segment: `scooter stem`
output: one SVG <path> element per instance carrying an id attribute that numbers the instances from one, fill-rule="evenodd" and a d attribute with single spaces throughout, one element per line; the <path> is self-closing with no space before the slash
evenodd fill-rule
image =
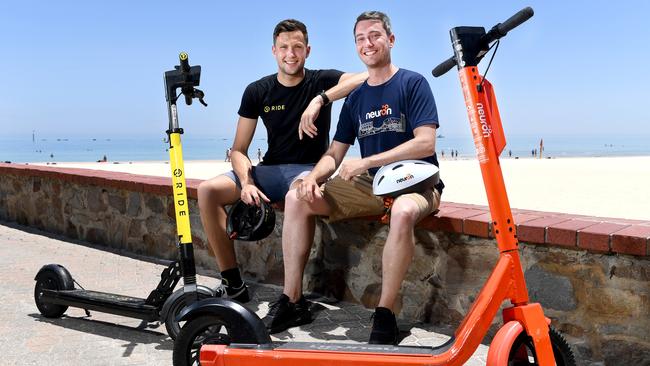
<path id="1" fill-rule="evenodd" d="M 180 262 L 183 275 L 185 294 L 194 294 L 198 300 L 196 280 L 196 275 L 189 215 L 189 201 L 187 193 L 182 149 L 181 136 L 183 129 L 179 127 L 177 107 L 176 102 L 178 98 L 176 92 L 177 88 L 181 88 L 181 92 L 185 97 L 186 104 L 190 105 L 194 97 L 200 98 L 203 104 L 203 93 L 194 87 L 199 85 L 201 67 L 197 66 L 190 67 L 187 53 L 181 52 L 179 56 L 180 66 L 175 66 L 175 70 L 165 72 L 164 79 L 165 83 L 166 97 L 168 104 L 169 126 L 167 132 L 169 139 L 169 151 L 176 224 L 180 254 Z"/>

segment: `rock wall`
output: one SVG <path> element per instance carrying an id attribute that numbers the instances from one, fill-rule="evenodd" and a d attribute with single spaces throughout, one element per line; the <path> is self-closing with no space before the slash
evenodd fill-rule
<path id="1" fill-rule="evenodd" d="M 531 299 L 542 304 L 546 314 L 567 337 L 583 364 L 637 365 L 650 363 L 650 262 L 646 256 L 605 253 L 523 242 L 519 247 Z M 176 259 L 174 210 L 168 180 L 143 178 L 134 183 L 134 176 L 126 175 L 88 179 L 79 178 L 80 172 L 36 174 L 9 169 L 9 174 L 0 174 L 0 219 L 12 221 L 69 237 L 145 255 L 169 259 Z M 462 320 L 498 259 L 498 253 L 494 239 L 463 234 L 452 230 L 432 230 L 430 224 L 416 230 L 416 251 L 399 299 L 400 318 L 456 327 Z M 304 281 L 306 290 L 372 307 L 377 303 L 381 287 L 381 256 L 388 228 L 373 220 L 351 220 L 332 224 L 319 221 Z M 275 230 L 271 236 L 259 242 L 238 242 L 235 248 L 245 276 L 252 281 L 282 284 L 282 255 L 280 234 L 284 216 L 279 211 Z M 196 200 L 190 202 L 190 216 L 197 265 L 216 270 L 201 226 Z M 196 182 L 190 182 L 190 197 L 196 197 Z M 444 228 L 444 216 L 432 219 Z M 498 328 L 498 318 L 493 325 L 492 333 Z"/>

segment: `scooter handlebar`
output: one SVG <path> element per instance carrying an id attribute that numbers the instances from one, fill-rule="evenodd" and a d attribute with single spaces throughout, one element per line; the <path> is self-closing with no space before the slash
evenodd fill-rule
<path id="1" fill-rule="evenodd" d="M 492 42 L 503 37 L 510 31 L 529 19 L 535 14 L 531 7 L 526 7 L 515 14 L 502 23 L 499 23 L 493 27 L 490 31 L 483 36 L 482 43 L 487 46 Z M 450 70 L 454 66 L 456 65 L 456 58 L 453 56 L 441 63 L 432 70 L 432 74 L 435 78 L 441 76 Z"/>
<path id="2" fill-rule="evenodd" d="M 187 73 L 190 71 L 190 67 L 188 58 L 188 54 L 185 52 L 181 52 L 179 55 L 180 64 L 181 72 L 186 73 Z"/>
<path id="3" fill-rule="evenodd" d="M 456 65 L 456 60 L 455 56 L 453 56 L 441 63 L 432 70 L 432 76 L 437 77 L 441 76 L 447 72 Z"/>
<path id="4" fill-rule="evenodd" d="M 486 45 L 496 40 L 501 38 L 507 34 L 511 30 L 515 28 L 523 23 L 529 19 L 534 15 L 534 10 L 530 7 L 526 7 L 515 14 L 502 23 L 495 25 L 484 37 L 484 41 Z"/>
<path id="5" fill-rule="evenodd" d="M 182 52 L 179 54 L 180 64 L 180 70 L 184 75 L 188 75 L 190 71 L 190 67 L 188 58 L 188 54 L 186 52 Z M 183 87 L 181 91 L 184 94 L 185 98 L 186 105 L 192 105 L 192 92 L 193 88 L 191 87 Z"/>

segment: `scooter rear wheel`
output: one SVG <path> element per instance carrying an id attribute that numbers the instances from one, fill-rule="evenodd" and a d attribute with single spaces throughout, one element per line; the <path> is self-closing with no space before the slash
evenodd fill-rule
<path id="1" fill-rule="evenodd" d="M 539 365 L 535 355 L 535 350 L 532 339 L 523 331 L 515 340 L 511 349 L 508 360 L 508 366 L 528 366 Z M 569 345 L 561 333 L 550 326 L 549 333 L 555 360 L 557 366 L 575 366 L 575 357 Z"/>
<path id="2" fill-rule="evenodd" d="M 211 315 L 202 315 L 186 323 L 175 340 L 173 352 L 173 366 L 180 366 L 200 365 L 199 359 L 201 346 L 209 344 L 222 344 L 227 345 L 231 343 L 231 337 L 226 333 L 226 328 L 224 322 L 218 317 Z"/>
<path id="3" fill-rule="evenodd" d="M 37 275 L 34 293 L 34 297 L 37 308 L 42 315 L 48 318 L 57 318 L 63 315 L 69 306 L 48 303 L 42 302 L 41 298 L 44 290 L 63 290 L 68 288 L 65 283 L 65 279 L 60 276 L 56 273 L 52 271 L 46 270 Z"/>
<path id="4" fill-rule="evenodd" d="M 164 320 L 165 325 L 168 335 L 173 339 L 177 338 L 183 325 L 179 323 L 176 319 L 179 314 L 188 304 L 185 296 L 179 296 L 174 299 L 168 311 Z M 213 296 L 211 292 L 205 292 L 198 288 L 198 300 L 209 298 Z M 182 294 L 182 289 L 176 291 Z"/>

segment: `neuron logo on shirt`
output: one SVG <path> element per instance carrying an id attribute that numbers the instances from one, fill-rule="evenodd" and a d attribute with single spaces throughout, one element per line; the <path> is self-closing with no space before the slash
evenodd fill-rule
<path id="1" fill-rule="evenodd" d="M 372 119 L 377 117 L 386 116 L 392 114 L 392 110 L 388 104 L 384 104 L 381 109 L 374 111 L 373 111 L 366 113 L 366 120 Z"/>

